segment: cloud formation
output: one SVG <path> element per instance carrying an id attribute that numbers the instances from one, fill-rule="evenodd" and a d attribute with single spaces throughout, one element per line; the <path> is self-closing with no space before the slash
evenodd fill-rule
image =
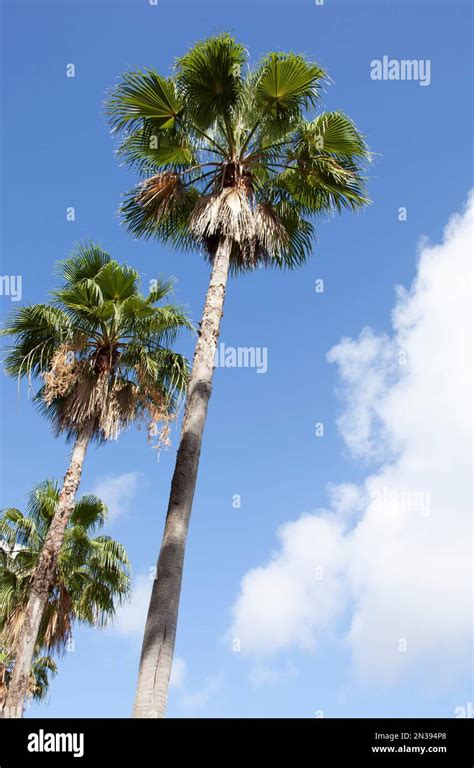
<path id="1" fill-rule="evenodd" d="M 119 634 L 136 642 L 141 642 L 143 635 L 153 583 L 153 579 L 150 573 L 141 573 L 136 576 L 134 580 L 132 593 L 129 601 L 123 603 L 117 610 L 112 627 Z"/>
<path id="2" fill-rule="evenodd" d="M 338 627 L 336 620 L 348 610 L 350 618 L 342 637 L 351 650 L 354 669 L 365 680 L 393 681 L 414 665 L 445 679 L 469 667 L 471 631 L 471 449 L 470 292 L 474 197 L 472 193 L 463 212 L 450 218 L 441 244 L 420 246 L 417 274 L 409 290 L 397 288 L 391 335 L 379 335 L 366 327 L 357 339 L 344 338 L 328 354 L 328 361 L 337 365 L 342 412 L 337 425 L 352 456 L 372 464 L 373 469 L 359 488 L 351 483 L 329 486 L 329 507 L 288 522 L 277 531 L 278 549 L 267 563 L 245 573 L 234 607 L 230 636 L 240 640 L 242 652 L 258 658 L 295 647 L 312 649 L 324 631 Z"/>
<path id="3" fill-rule="evenodd" d="M 108 509 L 108 519 L 111 523 L 129 511 L 131 502 L 139 487 L 140 476 L 138 472 L 130 472 L 119 475 L 103 477 L 96 482 L 92 492 L 104 501 Z"/>
<path id="4" fill-rule="evenodd" d="M 174 656 L 173 660 L 172 667 L 169 684 L 171 688 L 183 689 L 184 684 L 185 680 L 187 671 L 186 663 L 184 659 L 178 656 Z"/>

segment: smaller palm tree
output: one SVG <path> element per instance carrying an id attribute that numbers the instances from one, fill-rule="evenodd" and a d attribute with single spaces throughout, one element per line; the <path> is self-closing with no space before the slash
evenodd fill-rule
<path id="1" fill-rule="evenodd" d="M 145 420 L 162 440 L 167 440 L 168 420 L 174 416 L 179 395 L 187 386 L 188 368 L 185 359 L 170 348 L 180 331 L 192 327 L 184 311 L 177 305 L 161 303 L 170 296 L 170 281 L 156 281 L 146 296 L 141 292 L 139 274 L 129 266 L 119 264 L 97 245 L 78 245 L 71 257 L 61 264 L 62 285 L 53 293 L 53 303 L 21 307 L 13 313 L 3 333 L 11 336 L 14 342 L 6 358 L 5 369 L 9 375 L 41 380 L 42 385 L 34 400 L 40 409 L 52 422 L 56 432 L 65 434 L 74 444 L 55 513 L 48 530 L 30 587 L 28 606 L 14 645 L 15 664 L 5 709 L 6 716 L 21 716 L 41 621 L 53 581 L 67 526 L 72 514 L 88 445 L 93 440 L 101 442 L 116 438 L 129 425 Z"/>
<path id="2" fill-rule="evenodd" d="M 45 655 L 37 655 L 33 660 L 29 682 L 28 686 L 27 697 L 35 701 L 41 701 L 46 697 L 50 683 L 50 677 L 57 673 L 57 665 L 51 656 Z M 12 670 L 14 665 L 14 655 L 5 649 L 0 650 L 0 713 L 2 712 L 5 702 L 11 677 Z"/>
<path id="3" fill-rule="evenodd" d="M 40 621 L 40 627 L 28 687 L 28 695 L 39 700 L 45 696 L 49 680 L 48 673 L 54 673 L 57 667 L 51 655 L 62 653 L 72 636 L 73 624 L 77 622 L 94 627 L 103 627 L 115 614 L 116 607 L 128 596 L 130 589 L 129 561 L 124 547 L 107 535 L 94 535 L 105 523 L 107 512 L 104 503 L 94 495 L 86 495 L 76 502 L 67 527 L 45 606 Z M 30 590 L 47 535 L 59 503 L 60 489 L 56 482 L 47 479 L 29 495 L 26 515 L 16 508 L 5 509 L 0 518 L 0 635 L 2 639 L 3 654 L 0 658 L 3 684 L 0 690 L 8 689 L 14 658 L 13 650 L 25 618 Z"/>

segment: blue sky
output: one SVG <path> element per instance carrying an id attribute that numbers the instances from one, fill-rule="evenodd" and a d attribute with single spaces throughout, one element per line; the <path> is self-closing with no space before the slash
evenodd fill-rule
<path id="1" fill-rule="evenodd" d="M 161 274 L 176 276 L 176 299 L 187 305 L 195 322 L 199 319 L 209 271 L 197 254 L 176 254 L 155 243 L 134 241 L 120 225 L 117 212 L 121 193 L 133 185 L 136 176 L 118 165 L 101 110 L 106 91 L 127 68 L 152 66 L 163 73 L 196 39 L 227 29 L 248 47 L 253 62 L 270 49 L 302 51 L 325 67 L 333 80 L 323 97 L 322 109 L 341 109 L 355 120 L 375 154 L 369 185 L 373 205 L 357 215 L 346 215 L 321 224 L 312 260 L 296 273 L 264 272 L 231 280 L 220 339 L 227 345 L 268 348 L 268 372 L 261 376 L 253 369 L 216 369 L 187 553 L 176 652 L 183 672 L 170 694 L 170 716 L 312 716 L 320 709 L 328 716 L 447 716 L 473 697 L 468 667 L 448 664 L 436 683 L 419 661 L 388 681 L 355 674 L 353 653 L 345 638 L 355 608 L 350 597 L 332 625 L 317 634 L 314 648 L 290 641 L 269 659 L 232 651 L 227 633 L 243 575 L 266 562 L 279 546 L 274 534 L 280 525 L 328 505 L 327 484 L 360 484 L 381 460 L 350 449 L 339 420 L 348 386 L 340 359 L 331 365 L 325 356 L 344 337 L 357 338 L 366 325 L 377 335 L 390 334 L 396 284 L 409 287 L 416 274 L 419 237 L 438 243 L 450 215 L 461 210 L 472 183 L 472 108 L 466 78 L 471 62 L 469 3 L 343 3 L 331 0 L 319 7 L 312 2 L 192 3 L 160 0 L 157 7 L 145 2 L 4 3 L 2 33 L 3 110 L 2 225 L 2 275 L 22 275 L 24 302 L 43 302 L 54 283 L 53 267 L 79 239 L 97 240 L 113 257 L 139 268 L 145 282 Z M 89 452 L 82 481 L 83 492 L 121 480 L 117 513 L 107 531 L 126 545 L 143 592 L 158 553 L 177 438 L 175 428 L 172 447 L 157 460 L 142 432 L 128 432 L 116 443 Z M 141 634 L 125 631 L 123 619 L 119 629 L 96 632 L 77 629 L 74 650 L 63 658 L 48 702 L 28 711 L 47 716 L 126 716 L 131 712 Z M 34 410 L 24 387 L 18 400 L 16 382 L 2 379 L 2 506 L 23 506 L 26 493 L 44 477 L 63 477 L 68 449 Z M 384 57 L 431 60 L 431 84 L 370 79 L 370 61 Z M 14 306 L 8 296 L 0 296 L 2 317 Z M 324 422 L 324 438 L 315 438 L 314 423 Z M 191 355 L 192 339 L 182 339 L 181 350 Z M 66 221 L 67 206 L 75 206 L 76 221 Z M 324 279 L 324 294 L 314 292 L 316 279 Z M 75 64 L 76 77 L 66 78 L 67 64 Z M 399 207 L 407 208 L 407 221 L 399 222 Z M 241 495 L 241 508 L 232 507 L 233 494 Z"/>

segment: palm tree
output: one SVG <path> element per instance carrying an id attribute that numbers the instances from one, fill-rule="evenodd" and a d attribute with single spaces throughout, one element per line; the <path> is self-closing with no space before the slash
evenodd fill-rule
<path id="1" fill-rule="evenodd" d="M 186 540 L 197 475 L 202 437 L 211 390 L 215 354 L 229 271 L 237 273 L 263 266 L 291 269 L 303 264 L 311 252 L 314 234 L 311 216 L 360 208 L 368 202 L 364 190 L 363 166 L 370 157 L 365 142 L 352 121 L 341 112 L 314 114 L 325 73 L 319 65 L 293 53 L 268 53 L 253 71 L 247 66 L 247 50 L 226 33 L 197 43 L 178 60 L 170 77 L 162 76 L 152 69 L 127 72 L 109 96 L 106 107 L 112 130 L 122 138 L 118 153 L 145 178 L 127 194 L 122 209 L 124 220 L 133 235 L 156 238 L 179 248 L 201 250 L 211 264 L 210 277 L 192 369 L 163 538 L 143 642 L 134 712 L 137 717 L 163 717 L 174 648 Z"/>
<path id="2" fill-rule="evenodd" d="M 35 701 L 41 701 L 46 697 L 50 682 L 50 676 L 57 674 L 57 665 L 51 656 L 45 655 L 35 655 L 32 663 L 31 672 L 28 685 L 27 696 Z M 14 658 L 12 654 L 4 649 L 0 649 L 0 717 L 3 717 L 3 709 L 7 694 L 14 662 Z"/>
<path id="3" fill-rule="evenodd" d="M 106 535 L 92 535 L 104 525 L 107 513 L 106 505 L 94 495 L 86 495 L 76 502 L 68 523 L 42 615 L 28 687 L 28 694 L 36 699 L 44 698 L 48 685 L 48 672 L 56 672 L 56 665 L 50 654 L 62 652 L 72 636 L 72 629 L 75 621 L 94 627 L 103 627 L 114 616 L 116 608 L 130 592 L 129 560 L 123 546 Z M 24 621 L 31 586 L 46 538 L 59 503 L 60 491 L 57 483 L 49 480 L 39 485 L 29 496 L 26 515 L 16 508 L 5 509 L 0 518 L 0 634 L 4 648 L 3 669 L 3 688 L 8 688 L 14 657 L 12 652 Z"/>
<path id="4" fill-rule="evenodd" d="M 187 366 L 184 358 L 169 348 L 182 328 L 191 328 L 184 311 L 173 304 L 156 305 L 170 294 L 170 282 L 158 281 L 146 296 L 141 293 L 138 273 L 127 266 L 121 266 L 96 245 L 80 245 L 60 267 L 63 283 L 53 294 L 53 303 L 21 307 L 13 313 L 3 333 L 12 336 L 15 342 L 6 358 L 6 370 L 10 375 L 43 378 L 43 384 L 35 399 L 43 413 L 51 419 L 57 433 L 64 433 L 74 442 L 69 466 L 65 476 L 57 507 L 42 548 L 29 591 L 29 599 L 24 618 L 14 646 L 15 663 L 5 711 L 14 716 L 21 716 L 32 660 L 49 591 L 51 587 L 66 529 L 72 513 L 87 448 L 91 440 L 104 441 L 116 438 L 129 424 L 146 420 L 153 425 L 164 425 L 157 436 L 165 440 L 169 420 L 175 412 L 177 397 L 187 383 Z"/>

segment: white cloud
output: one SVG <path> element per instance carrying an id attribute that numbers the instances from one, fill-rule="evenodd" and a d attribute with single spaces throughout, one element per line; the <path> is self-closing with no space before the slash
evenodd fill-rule
<path id="1" fill-rule="evenodd" d="M 172 667 L 169 684 L 171 688 L 175 688 L 182 689 L 185 681 L 187 669 L 185 660 L 181 657 L 175 656 L 173 660 Z"/>
<path id="2" fill-rule="evenodd" d="M 195 691 L 184 690 L 179 696 L 178 705 L 183 714 L 190 716 L 194 716 L 204 709 L 209 702 L 220 690 L 222 686 L 222 679 L 220 675 L 213 675 L 206 679 L 201 688 Z"/>
<path id="3" fill-rule="evenodd" d="M 388 387 L 400 371 L 396 343 L 386 335 L 376 336 L 370 328 L 365 328 L 357 341 L 345 338 L 327 354 L 328 362 L 338 362 L 341 381 L 340 393 L 348 406 L 338 420 L 338 426 L 352 455 L 370 460 L 382 460 L 390 456 L 394 449 L 393 438 L 383 418 L 382 408 Z"/>
<path id="4" fill-rule="evenodd" d="M 118 608 L 112 627 L 117 632 L 121 635 L 127 637 L 133 641 L 140 642 L 143 635 L 153 583 L 149 573 L 142 573 L 137 576 L 134 581 L 131 599 Z"/>
<path id="5" fill-rule="evenodd" d="M 267 565 L 250 570 L 243 578 L 239 597 L 233 608 L 234 618 L 232 637 L 239 640 L 242 652 L 270 653 L 294 644 L 302 648 L 309 649 L 313 647 L 317 633 L 332 623 L 344 606 L 346 587 L 340 573 L 344 565 L 344 554 L 340 545 L 343 529 L 333 516 L 305 515 L 298 520 L 281 526 L 276 533 L 281 546 Z"/>
<path id="6" fill-rule="evenodd" d="M 350 610 L 350 626 L 343 636 L 352 652 L 355 671 L 366 679 L 393 681 L 413 664 L 444 679 L 468 667 L 471 632 L 471 425 L 469 421 L 471 393 L 470 368 L 470 262 L 474 213 L 474 197 L 472 193 L 464 212 L 451 218 L 440 246 L 422 245 L 416 277 L 409 292 L 399 288 L 393 313 L 393 334 L 379 336 L 366 327 L 357 340 L 344 339 L 328 353 L 328 360 L 338 366 L 344 408 L 338 426 L 352 455 L 378 464 L 359 489 L 350 484 L 329 487 L 329 510 L 320 510 L 283 525 L 277 533 L 279 548 L 267 564 L 249 571 L 242 580 L 240 593 L 234 604 L 230 636 L 240 638 L 242 651 L 259 657 L 296 646 L 311 649 L 325 629 L 338 627 L 334 622 L 346 607 Z M 323 578 L 318 582 L 313 576 L 318 564 L 323 564 Z"/>
<path id="7" fill-rule="evenodd" d="M 294 664 L 290 662 L 283 667 L 274 667 L 266 665 L 257 665 L 252 668 L 249 677 L 251 684 L 256 688 L 266 685 L 271 685 L 286 679 L 290 679 L 295 677 L 298 675 L 298 671 Z"/>
<path id="8" fill-rule="evenodd" d="M 358 512 L 362 511 L 367 500 L 364 489 L 352 483 L 341 483 L 337 484 L 331 483 L 327 483 L 326 490 L 332 511 L 343 519 L 349 520 Z"/>
<path id="9" fill-rule="evenodd" d="M 220 690 L 222 686 L 222 676 L 218 673 L 205 678 L 201 686 L 194 690 L 191 689 L 187 679 L 188 673 L 186 661 L 181 657 L 175 655 L 173 661 L 170 679 L 170 689 L 175 692 L 177 708 L 186 716 L 192 716 L 199 715 L 206 706 Z"/>
<path id="10" fill-rule="evenodd" d="M 92 493 L 96 495 L 103 500 L 108 509 L 108 520 L 113 521 L 127 513 L 130 508 L 130 504 L 137 491 L 139 486 L 140 474 L 136 472 L 131 472 L 115 476 L 107 476 L 98 480 L 93 487 Z"/>

